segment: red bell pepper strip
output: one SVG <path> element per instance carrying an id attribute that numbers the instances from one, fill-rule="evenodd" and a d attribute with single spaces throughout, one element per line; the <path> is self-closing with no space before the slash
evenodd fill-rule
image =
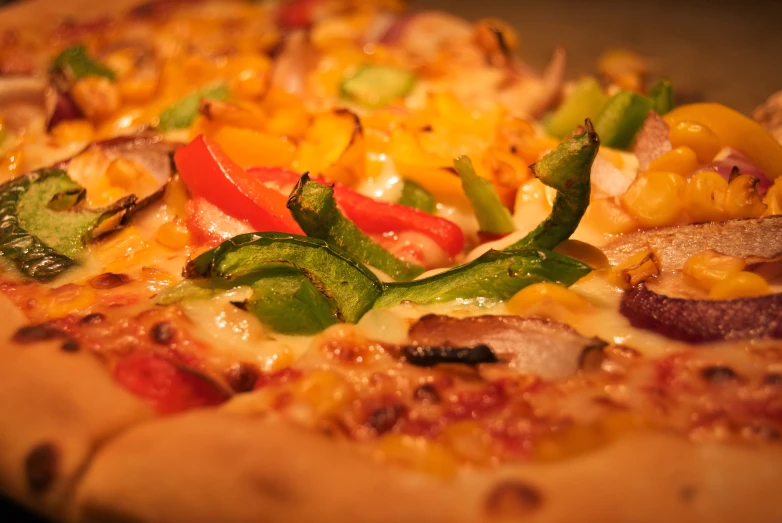
<path id="1" fill-rule="evenodd" d="M 190 143 L 176 150 L 174 157 L 179 174 L 192 196 L 203 198 L 235 218 L 247 221 L 257 231 L 273 231 L 303 234 L 302 230 L 293 218 L 286 206 L 287 198 L 278 192 L 265 186 L 257 176 L 249 174 L 227 156 L 219 147 L 202 136 L 198 136 Z"/>
<path id="2" fill-rule="evenodd" d="M 334 198 L 345 216 L 356 224 L 362 232 L 372 235 L 393 232 L 415 231 L 429 237 L 451 257 L 461 253 L 464 247 L 464 234 L 460 227 L 448 220 L 428 214 L 420 210 L 394 203 L 379 201 L 370 198 L 339 184 L 334 184 Z M 256 167 L 247 170 L 248 174 L 255 175 L 262 181 L 275 184 L 281 189 L 294 185 L 300 179 L 300 174 L 284 168 Z M 320 183 L 332 183 L 321 177 L 314 176 L 310 178 Z"/>
<path id="3" fill-rule="evenodd" d="M 291 0 L 282 4 L 277 14 L 277 21 L 281 26 L 293 29 L 307 29 L 315 20 L 315 10 L 322 0 Z"/>

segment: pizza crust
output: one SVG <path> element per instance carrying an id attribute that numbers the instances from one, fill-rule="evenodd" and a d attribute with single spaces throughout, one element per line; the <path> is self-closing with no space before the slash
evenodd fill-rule
<path id="1" fill-rule="evenodd" d="M 773 522 L 782 520 L 782 506 L 775 497 L 782 474 L 782 450 L 774 447 L 751 447 L 693 443 L 674 435 L 660 432 L 638 432 L 596 452 L 552 463 L 531 463 L 468 473 L 448 481 L 378 463 L 340 441 L 298 429 L 274 416 L 242 416 L 227 412 L 203 410 L 145 424 L 120 435 L 97 454 L 78 489 L 69 516 L 79 522 L 136 521 L 151 523 L 178 521 L 199 522 L 359 522 L 390 523 L 403 521 L 438 522 L 518 521 L 547 523 L 581 521 L 624 522 Z"/>
<path id="2" fill-rule="evenodd" d="M 11 343 L 10 338 L 24 317 L 3 295 L 0 300 L 0 314 L 7 319 L 0 328 L 0 450 L 0 491 L 38 511 L 54 516 L 61 514 L 64 501 L 87 462 L 100 444 L 121 429 L 152 416 L 152 411 L 143 403 L 118 386 L 97 359 L 86 351 L 68 352 L 61 349 L 62 340 L 26 345 Z"/>

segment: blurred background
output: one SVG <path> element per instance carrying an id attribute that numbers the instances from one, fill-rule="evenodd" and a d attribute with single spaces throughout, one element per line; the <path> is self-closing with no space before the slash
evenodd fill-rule
<path id="1" fill-rule="evenodd" d="M 525 60 L 538 68 L 544 67 L 557 43 L 566 47 L 568 58 L 568 79 L 595 71 L 597 57 L 607 48 L 620 47 L 635 51 L 649 60 L 653 71 L 663 73 L 672 79 L 677 103 L 704 100 L 720 102 L 747 113 L 777 90 L 782 90 L 782 0 L 647 0 L 638 2 L 630 0 L 410 0 L 410 6 L 417 9 L 443 9 L 473 20 L 489 16 L 504 19 L 518 30 L 521 40 L 520 53 Z"/>

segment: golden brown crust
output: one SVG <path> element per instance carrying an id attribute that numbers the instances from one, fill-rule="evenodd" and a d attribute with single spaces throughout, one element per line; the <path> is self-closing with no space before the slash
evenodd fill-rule
<path id="1" fill-rule="evenodd" d="M 250 417 L 218 411 L 198 411 L 140 426 L 116 438 L 98 453 L 77 492 L 71 515 L 78 522 L 121 521 L 167 522 L 172 521 L 270 522 L 353 521 L 391 522 L 406 521 L 493 521 L 520 520 L 538 522 L 602 521 L 607 522 L 646 521 L 773 522 L 782 519 L 782 506 L 774 496 L 782 475 L 782 450 L 693 443 L 662 432 L 634 434 L 596 452 L 558 462 L 525 464 L 496 470 L 469 472 L 455 479 L 442 480 L 379 464 L 338 441 L 297 429 L 274 417 Z"/>
<path id="2" fill-rule="evenodd" d="M 115 384 L 99 361 L 86 352 L 61 349 L 63 339 L 26 345 L 9 342 L 11 335 L 21 323 L 22 316 L 5 297 L 0 297 L 0 315 L 7 319 L 0 328 L 0 441 L 0 491 L 38 510 L 54 515 L 61 513 L 61 505 L 90 456 L 103 441 L 127 425 L 138 422 L 153 415 L 147 406 Z"/>

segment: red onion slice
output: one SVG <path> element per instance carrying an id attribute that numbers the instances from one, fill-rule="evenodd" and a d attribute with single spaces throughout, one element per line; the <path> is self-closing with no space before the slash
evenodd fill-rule
<path id="1" fill-rule="evenodd" d="M 749 174 L 758 178 L 758 183 L 756 188 L 761 195 L 764 195 L 768 189 L 773 183 L 769 177 L 762 171 L 745 155 L 736 149 L 728 147 L 724 150 L 715 158 L 713 162 L 706 166 L 704 170 L 711 170 L 719 173 L 728 181 L 734 167 L 738 168 L 742 174 Z"/>

